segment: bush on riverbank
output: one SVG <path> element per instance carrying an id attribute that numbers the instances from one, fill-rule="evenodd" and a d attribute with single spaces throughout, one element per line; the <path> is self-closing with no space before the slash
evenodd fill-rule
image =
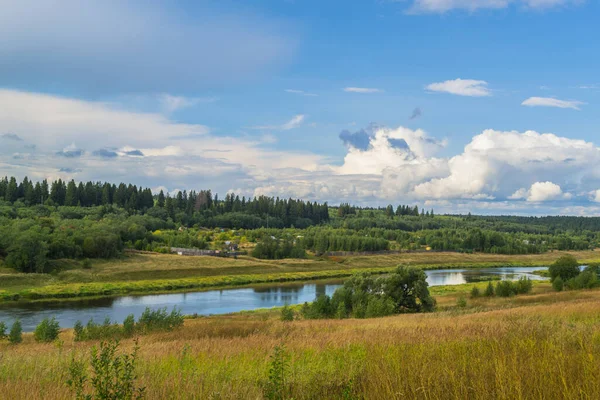
<path id="1" fill-rule="evenodd" d="M 85 326 L 79 321 L 76 322 L 74 328 L 74 341 L 100 340 L 131 337 L 135 334 L 146 334 L 157 331 L 171 331 L 182 326 L 184 321 L 184 317 L 176 307 L 168 314 L 166 307 L 158 310 L 152 310 L 147 307 L 136 323 L 133 314 L 128 315 L 121 326 L 116 323 L 112 323 L 107 317 L 102 324 L 97 324 L 91 319 Z"/>
<path id="2" fill-rule="evenodd" d="M 357 274 L 344 283 L 343 287 L 336 290 L 332 297 L 321 295 L 312 303 L 306 303 L 302 306 L 301 313 L 304 318 L 309 319 L 332 318 L 344 318 L 348 317 L 359 318 L 366 318 L 379 317 L 398 313 L 411 312 L 432 311 L 435 306 L 435 300 L 430 294 L 426 280 L 426 275 L 423 270 L 410 267 L 399 266 L 394 273 L 387 276 L 376 278 L 367 274 Z"/>

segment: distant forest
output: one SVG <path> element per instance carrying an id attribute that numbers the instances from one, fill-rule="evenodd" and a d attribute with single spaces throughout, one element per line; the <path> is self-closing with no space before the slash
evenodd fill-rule
<path id="1" fill-rule="evenodd" d="M 119 257 L 126 248 L 142 250 L 168 252 L 170 247 L 224 250 L 245 245 L 254 257 L 275 259 L 279 258 L 317 256 L 330 252 L 371 252 L 388 250 L 478 252 L 506 254 L 533 254 L 556 250 L 584 250 L 597 248 L 600 241 L 600 218 L 576 217 L 546 217 L 439 215 L 432 210 L 424 210 L 415 205 L 390 205 L 374 208 L 343 204 L 336 206 L 297 199 L 284 199 L 263 196 L 248 198 L 229 193 L 222 198 L 208 190 L 178 192 L 173 196 L 163 193 L 153 194 L 150 189 L 122 183 L 118 185 L 98 182 L 52 181 L 33 182 L 27 178 L 19 182 L 13 177 L 0 179 L 0 259 L 7 266 L 26 272 L 48 272 L 56 269 L 62 259 L 84 260 Z"/>

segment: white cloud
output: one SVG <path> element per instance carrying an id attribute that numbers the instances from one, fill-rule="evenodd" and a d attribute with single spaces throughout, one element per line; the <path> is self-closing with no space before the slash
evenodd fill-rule
<path id="1" fill-rule="evenodd" d="M 491 91 L 487 88 L 488 82 L 480 80 L 464 79 L 459 79 L 444 81 L 446 82 L 433 83 L 426 86 L 427 91 L 442 92 L 463 96 L 478 97 L 491 96 Z"/>
<path id="2" fill-rule="evenodd" d="M 234 188 L 247 193 L 299 197 L 335 203 L 344 201 L 373 205 L 403 201 L 436 204 L 448 211 L 525 212 L 545 213 L 549 211 L 562 212 L 565 200 L 570 199 L 568 212 L 579 213 L 578 207 L 589 206 L 591 201 L 599 200 L 600 172 L 596 167 L 600 162 L 600 150 L 594 143 L 530 131 L 524 132 L 486 130 L 472 138 L 461 153 L 449 158 L 437 155 L 446 144 L 419 129 L 374 127 L 354 133 L 339 135 L 347 143 L 347 152 L 343 160 L 305 152 L 276 150 L 268 147 L 273 138 L 215 136 L 206 126 L 177 123 L 159 114 L 125 112 L 107 104 L 15 91 L 0 91 L 0 132 L 13 132 L 24 141 L 4 141 L 0 147 L 0 168 L 6 174 L 37 179 L 50 178 L 120 181 L 136 183 L 143 186 L 194 189 L 210 188 L 221 194 Z M 280 126 L 295 126 L 302 122 L 302 118 L 295 118 Z M 34 152 L 24 151 L 25 146 L 33 142 L 38 145 Z M 94 156 L 100 150 L 105 150 L 111 157 Z"/>
<path id="3" fill-rule="evenodd" d="M 527 200 L 529 202 L 541 202 L 563 198 L 567 198 L 571 197 L 567 194 L 564 194 L 560 186 L 556 184 L 549 181 L 544 182 L 537 182 L 532 185 L 528 193 Z"/>
<path id="4" fill-rule="evenodd" d="M 537 182 L 551 181 L 561 185 L 580 187 L 600 181 L 600 175 L 592 166 L 600 162 L 600 151 L 593 143 L 561 137 L 551 134 L 542 134 L 532 131 L 522 133 L 487 130 L 476 136 L 465 148 L 463 153 L 448 160 L 449 174 L 442 178 L 434 179 L 418 185 L 414 189 L 414 193 L 422 198 L 448 199 L 453 198 L 472 198 L 477 195 L 484 194 L 513 199 L 526 197 L 523 187 L 528 187 Z"/>
<path id="5" fill-rule="evenodd" d="M 368 94 L 375 93 L 379 93 L 383 92 L 383 90 L 375 88 L 371 88 L 353 87 L 347 87 L 343 89 L 346 92 L 355 93 Z"/>
<path id="6" fill-rule="evenodd" d="M 270 125 L 256 126 L 250 127 L 250 129 L 259 130 L 279 130 L 284 131 L 293 129 L 297 128 L 302 124 L 306 117 L 306 116 L 302 114 L 297 114 L 292 119 L 287 122 L 280 125 Z"/>
<path id="7" fill-rule="evenodd" d="M 414 0 L 408 11 L 410 13 L 445 13 L 454 10 L 462 10 L 470 12 L 486 9 L 494 10 L 495 9 L 503 9 L 509 7 L 512 3 L 525 9 L 540 10 L 573 4 L 578 4 L 583 2 L 583 0 Z"/>
<path id="8" fill-rule="evenodd" d="M 312 97 L 317 97 L 318 95 L 316 94 L 307 92 L 302 90 L 286 89 L 285 92 L 293 94 L 295 94 Z"/>
<path id="9" fill-rule="evenodd" d="M 580 110 L 579 106 L 586 104 L 583 102 L 572 100 L 561 100 L 554 98 L 535 97 L 531 97 L 523 101 L 522 105 L 532 107 L 554 107 L 558 108 L 569 109 Z"/>
<path id="10" fill-rule="evenodd" d="M 591 200 L 595 202 L 600 203 L 600 189 L 596 190 L 595 190 L 591 192 L 590 191 L 590 196 Z"/>

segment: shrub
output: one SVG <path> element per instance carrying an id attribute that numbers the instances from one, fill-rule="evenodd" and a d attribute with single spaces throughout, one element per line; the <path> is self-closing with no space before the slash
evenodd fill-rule
<path id="1" fill-rule="evenodd" d="M 264 388 L 264 398 L 271 400 L 283 400 L 287 398 L 288 391 L 287 387 L 287 378 L 289 366 L 289 356 L 286 351 L 284 346 L 276 346 L 272 355 L 268 374 L 268 381 Z"/>
<path id="2" fill-rule="evenodd" d="M 465 308 L 467 305 L 467 301 L 463 294 L 457 300 L 457 307 L 461 308 Z"/>
<path id="3" fill-rule="evenodd" d="M 552 282 L 553 289 L 559 292 L 563 290 L 564 286 L 564 282 L 560 276 L 557 276 Z"/>
<path id="4" fill-rule="evenodd" d="M 281 317 L 280 317 L 282 321 L 293 321 L 294 319 L 294 311 L 288 306 L 290 305 L 285 304 L 281 311 Z"/>
<path id="5" fill-rule="evenodd" d="M 147 308 L 145 310 L 138 320 L 138 326 L 141 331 L 148 332 L 159 330 L 164 330 L 169 331 L 174 329 L 183 325 L 184 321 L 183 316 L 180 311 L 174 308 L 170 314 L 167 311 L 166 306 L 165 308 L 154 310 Z"/>
<path id="6" fill-rule="evenodd" d="M 477 298 L 481 296 L 481 294 L 480 289 L 476 286 L 475 285 L 472 289 L 470 294 L 471 298 Z"/>
<path id="7" fill-rule="evenodd" d="M 21 320 L 16 320 L 13 324 L 9 333 L 9 342 L 13 344 L 17 344 L 22 342 L 22 325 L 20 321 Z"/>
<path id="8" fill-rule="evenodd" d="M 37 342 L 41 342 L 46 343 L 51 342 L 57 339 L 60 331 L 59 324 L 54 317 L 50 319 L 45 318 L 41 321 L 39 325 L 35 328 L 34 337 Z"/>
<path id="9" fill-rule="evenodd" d="M 5 323 L 4 322 L 0 322 L 0 340 L 4 339 L 8 336 L 6 334 L 7 327 Z"/>
<path id="10" fill-rule="evenodd" d="M 512 285 L 515 287 L 516 293 L 521 294 L 525 294 L 530 293 L 533 287 L 533 284 L 531 280 L 527 277 L 521 277 L 517 282 Z"/>
<path id="11" fill-rule="evenodd" d="M 495 292 L 497 296 L 502 297 L 509 297 L 515 294 L 516 293 L 516 289 L 512 282 L 510 281 L 501 281 L 497 283 Z"/>
<path id="12" fill-rule="evenodd" d="M 83 260 L 82 264 L 82 268 L 85 269 L 90 269 L 92 268 L 92 264 L 90 260 L 90 259 L 87 258 Z"/>
<path id="13" fill-rule="evenodd" d="M 135 331 L 135 319 L 133 314 L 131 314 L 127 316 L 123 322 L 123 333 L 125 337 L 132 337 Z"/>
<path id="14" fill-rule="evenodd" d="M 565 282 L 565 286 L 571 290 L 580 289 L 588 289 L 596 287 L 599 285 L 598 275 L 590 271 L 585 271 L 574 277 Z"/>
<path id="15" fill-rule="evenodd" d="M 484 294 L 487 297 L 493 297 L 495 294 L 495 290 L 493 285 L 491 281 L 490 281 L 487 286 L 485 291 Z"/>
<path id="16" fill-rule="evenodd" d="M 76 400 L 98 399 L 111 400 L 123 399 L 132 400 L 138 400 L 144 397 L 145 388 L 136 386 L 137 375 L 135 371 L 137 364 L 137 355 L 139 348 L 137 342 L 132 353 L 123 355 L 116 354 L 120 342 L 115 341 L 108 343 L 104 342 L 100 343 L 100 351 L 96 347 L 92 347 L 90 363 L 94 375 L 89 380 L 85 363 L 77 361 L 73 358 L 69 367 L 69 378 L 66 383 L 74 393 Z M 89 395 L 86 390 L 88 386 L 92 389 Z"/>
<path id="17" fill-rule="evenodd" d="M 81 321 L 77 320 L 74 325 L 73 329 L 74 333 L 74 341 L 76 341 L 76 342 L 85 340 L 85 329 Z"/>
<path id="18" fill-rule="evenodd" d="M 563 281 L 565 282 L 575 277 L 580 274 L 579 264 L 575 258 L 571 255 L 564 255 L 555 261 L 549 268 L 549 272 L 551 281 L 560 276 Z"/>

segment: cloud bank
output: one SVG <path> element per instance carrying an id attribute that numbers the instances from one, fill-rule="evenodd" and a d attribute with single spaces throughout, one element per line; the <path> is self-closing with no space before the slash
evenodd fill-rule
<path id="1" fill-rule="evenodd" d="M 600 182 L 600 149 L 593 143 L 548 133 L 486 130 L 474 136 L 459 153 L 451 156 L 439 156 L 446 148 L 446 141 L 432 136 L 420 129 L 390 128 L 374 125 L 354 132 L 346 131 L 339 133 L 340 145 L 346 148 L 345 155 L 339 159 L 308 152 L 274 149 L 270 143 L 242 136 L 214 135 L 208 126 L 178 123 L 161 114 L 129 112 L 107 104 L 12 90 L 0 90 L 0 132 L 10 132 L 22 140 L 2 138 L 0 149 L 0 169 L 3 173 L 35 179 L 72 179 L 122 181 L 157 187 L 195 189 L 210 188 L 222 194 L 232 189 L 246 196 L 266 195 L 300 197 L 334 203 L 347 202 L 369 205 L 405 202 L 415 202 L 447 212 L 475 211 L 493 213 L 556 213 L 561 212 L 580 213 L 598 209 Z M 304 116 L 297 115 L 277 129 L 303 129 Z"/>

